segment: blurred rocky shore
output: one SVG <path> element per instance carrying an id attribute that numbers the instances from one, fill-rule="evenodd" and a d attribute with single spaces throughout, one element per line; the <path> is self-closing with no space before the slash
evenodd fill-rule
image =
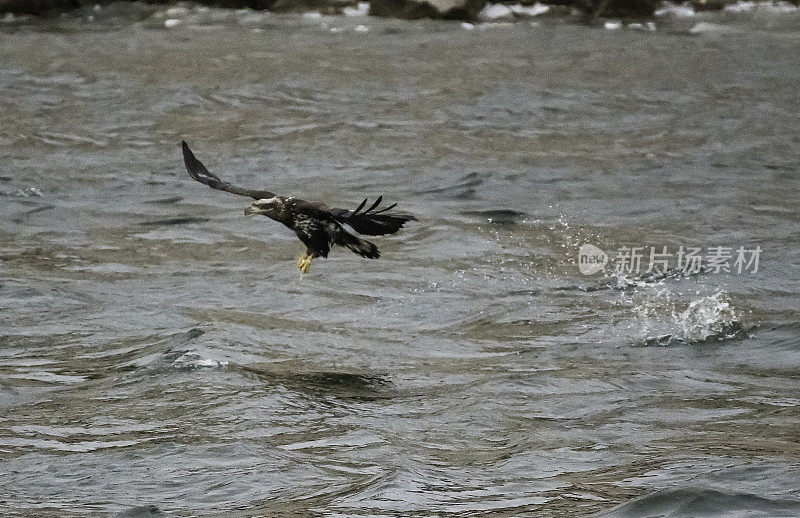
<path id="1" fill-rule="evenodd" d="M 349 9 L 368 9 L 369 15 L 410 19 L 434 18 L 476 21 L 486 9 L 504 10 L 509 18 L 523 18 L 547 5 L 553 12 L 578 10 L 584 13 L 589 21 L 602 17 L 616 17 L 636 19 L 645 19 L 652 16 L 662 0 L 519 0 L 510 2 L 506 0 L 489 1 L 485 0 L 272 0 L 195 0 L 199 3 L 221 8 L 246 8 L 279 12 L 304 12 L 313 11 L 331 15 L 340 14 Z M 49 15 L 89 5 L 110 3 L 110 0 L 0 0 L 0 15 L 8 14 Z M 718 10 L 739 0 L 689 0 L 688 4 L 696 11 Z M 175 0 L 143 0 L 149 3 L 174 3 Z M 797 4 L 800 0 L 789 0 Z"/>

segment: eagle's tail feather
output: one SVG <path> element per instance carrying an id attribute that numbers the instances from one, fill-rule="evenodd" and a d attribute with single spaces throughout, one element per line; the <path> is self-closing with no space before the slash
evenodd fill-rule
<path id="1" fill-rule="evenodd" d="M 376 235 L 395 234 L 406 222 L 417 219 L 412 216 L 403 214 L 391 214 L 369 213 L 367 214 L 359 214 L 346 220 L 346 223 L 359 233 L 366 235 Z"/>
<path id="2" fill-rule="evenodd" d="M 339 238 L 337 244 L 348 248 L 355 253 L 364 257 L 372 259 L 376 259 L 380 257 L 380 253 L 376 245 L 368 241 L 359 238 L 343 230 L 339 234 Z"/>
<path id="3" fill-rule="evenodd" d="M 364 211 L 369 199 L 364 199 L 355 210 L 333 208 L 329 210 L 336 220 L 353 228 L 357 233 L 367 235 L 378 235 L 395 234 L 406 222 L 416 220 L 413 215 L 398 213 L 387 213 L 397 205 L 396 203 L 381 209 L 377 209 L 383 200 L 381 195 Z"/>

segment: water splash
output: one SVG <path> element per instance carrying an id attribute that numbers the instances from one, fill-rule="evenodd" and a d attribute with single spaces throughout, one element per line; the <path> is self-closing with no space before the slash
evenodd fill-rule
<path id="1" fill-rule="evenodd" d="M 652 290 L 635 304 L 634 308 L 640 328 L 641 345 L 661 345 L 692 344 L 734 338 L 741 335 L 744 331 L 738 314 L 733 306 L 727 293 L 721 290 L 711 295 L 702 296 L 690 301 L 687 306 L 672 293 L 666 285 Z"/>
<path id="2" fill-rule="evenodd" d="M 209 368 L 214 369 L 226 367 L 230 362 L 222 360 L 217 360 L 210 358 L 203 357 L 199 352 L 193 351 L 188 351 L 173 362 L 173 367 L 182 370 L 191 370 L 201 368 Z"/>
<path id="3" fill-rule="evenodd" d="M 43 196 L 43 192 L 36 187 L 32 186 L 26 188 L 22 188 L 10 191 L 6 191 L 0 190 L 0 196 L 12 196 L 22 198 L 39 197 Z"/>
<path id="4" fill-rule="evenodd" d="M 705 341 L 712 337 L 723 338 L 728 337 L 729 331 L 738 324 L 737 315 L 728 297 L 724 292 L 720 291 L 713 295 L 692 301 L 686 310 L 677 315 L 673 313 L 673 320 L 680 327 L 682 340 L 689 343 Z"/>

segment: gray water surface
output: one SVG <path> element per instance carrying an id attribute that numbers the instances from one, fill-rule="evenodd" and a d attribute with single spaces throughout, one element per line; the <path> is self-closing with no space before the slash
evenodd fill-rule
<path id="1" fill-rule="evenodd" d="M 81 516 L 159 510 L 176 517 L 237 511 L 241 514 L 582 516 L 602 512 L 641 496 L 613 516 L 799 516 L 800 481 L 800 257 L 799 12 L 782 4 L 703 14 L 671 9 L 657 17 L 655 30 L 580 26 L 568 17 L 462 27 L 461 23 L 288 15 L 201 8 L 113 4 L 48 20 L 6 18 L 0 25 L 0 506 L 4 515 Z M 379 194 L 420 218 L 395 236 L 375 237 L 382 259 L 370 262 L 339 248 L 301 277 L 295 265 L 303 247 L 289 230 L 265 218 L 244 218 L 246 199 L 208 189 L 187 177 L 181 158 L 179 140 L 186 139 L 211 170 L 236 183 L 347 207 Z M 762 247 L 760 270 L 639 280 L 631 275 L 582 276 L 577 268 L 578 248 L 587 242 L 609 252 L 631 246 Z"/>

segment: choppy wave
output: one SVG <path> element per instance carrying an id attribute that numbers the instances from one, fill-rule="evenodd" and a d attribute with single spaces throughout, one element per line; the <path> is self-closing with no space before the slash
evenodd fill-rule
<path id="1" fill-rule="evenodd" d="M 697 35 L 742 35 L 752 30 L 781 31 L 795 31 L 800 28 L 800 6 L 784 1 L 755 1 L 742 0 L 726 4 L 721 9 L 713 11 L 697 10 L 689 3 L 678 4 L 665 2 L 655 13 L 657 24 L 667 30 Z"/>
<path id="2" fill-rule="evenodd" d="M 706 268 L 695 271 L 689 271 L 672 267 L 665 270 L 655 270 L 652 272 L 643 272 L 637 275 L 632 276 L 625 273 L 617 272 L 595 285 L 582 286 L 580 289 L 587 291 L 603 290 L 607 289 L 624 291 L 639 288 L 645 288 L 650 287 L 668 280 L 680 280 L 700 277 L 709 274 L 711 270 Z"/>
<path id="3" fill-rule="evenodd" d="M 271 13 L 195 6 L 124 3 L 79 9 L 62 17 L 11 21 L 0 26 L 0 141 L 3 151 L 0 274 L 0 493 L 3 504 L 26 515 L 108 514 L 152 501 L 167 515 L 224 514 L 241 508 L 252 514 L 408 514 L 591 515 L 647 488 L 721 482 L 767 499 L 797 491 L 796 453 L 798 345 L 795 146 L 796 61 L 777 51 L 792 49 L 794 35 L 755 30 L 747 17 L 761 11 L 698 13 L 687 21 L 737 26 L 744 36 L 697 44 L 698 36 L 664 34 L 673 22 L 659 16 L 656 32 L 624 24 L 614 33 L 541 14 L 530 22 L 483 22 L 466 32 L 457 22 Z M 294 266 L 302 245 L 285 227 L 241 216 L 244 200 L 198 186 L 184 171 L 178 142 L 189 139 L 211 169 L 227 180 L 338 204 L 381 193 L 420 219 L 395 236 L 375 236 L 383 257 L 371 262 L 336 249 L 303 277 Z M 769 244 L 769 264 L 756 275 L 659 275 L 599 280 L 581 276 L 575 261 L 582 243 L 740 239 Z M 14 194 L 34 185 L 43 197 Z"/>
<path id="4" fill-rule="evenodd" d="M 629 502 L 599 516 L 606 518 L 641 518 L 657 516 L 663 518 L 681 518 L 690 516 L 696 518 L 771 518 L 800 516 L 800 501 L 768 498 L 750 494 L 701 488 L 663 490 Z"/>
<path id="5" fill-rule="evenodd" d="M 166 516 L 156 505 L 150 505 L 146 505 L 136 506 L 114 515 L 114 518 L 156 518 Z"/>

